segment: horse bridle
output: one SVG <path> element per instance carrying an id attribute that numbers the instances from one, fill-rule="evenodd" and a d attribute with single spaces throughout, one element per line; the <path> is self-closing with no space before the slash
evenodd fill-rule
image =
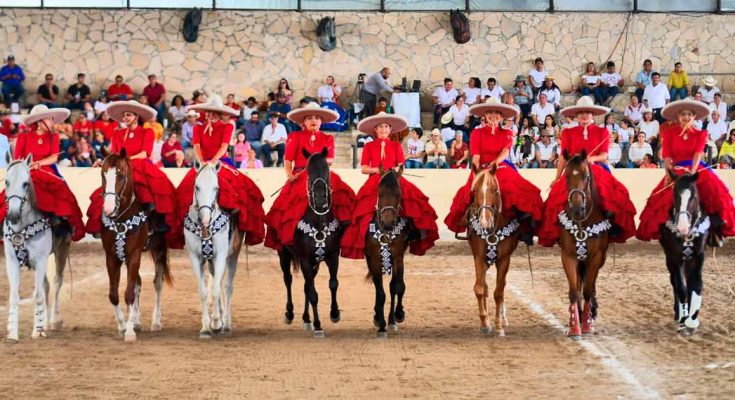
<path id="1" fill-rule="evenodd" d="M 482 211 L 486 209 L 490 211 L 493 217 L 491 226 L 486 229 L 482 228 L 487 232 L 486 242 L 490 245 L 496 245 L 499 243 L 499 239 L 496 233 L 498 228 L 495 223 L 499 218 L 499 216 L 502 211 L 502 198 L 500 190 L 499 182 L 497 181 L 497 177 L 494 177 L 496 185 L 495 186 L 495 191 L 498 201 L 497 206 L 490 206 L 486 204 L 485 194 L 483 192 L 483 205 L 476 207 L 473 205 L 470 209 L 468 215 L 468 220 L 475 218 L 479 221 Z"/>
<path id="2" fill-rule="evenodd" d="M 6 203 L 9 205 L 11 199 L 18 199 L 20 202 L 20 212 L 22 213 L 23 208 L 28 199 L 27 200 L 30 183 L 26 183 L 24 190 L 23 195 L 14 195 L 6 196 Z M 12 163 L 7 167 L 6 174 L 13 167 L 20 164 L 23 161 L 17 161 Z"/>
<path id="3" fill-rule="evenodd" d="M 694 234 L 693 230 L 699 224 L 702 219 L 703 214 L 701 211 L 700 205 L 698 201 L 694 201 L 696 197 L 692 196 L 689 201 L 687 205 L 686 209 L 680 211 L 676 213 L 672 213 L 672 218 L 671 223 L 676 224 L 680 215 L 686 215 L 690 223 L 689 231 L 687 235 L 681 238 L 686 242 L 691 242 L 694 238 Z M 695 221 L 692 217 L 694 213 L 689 211 L 689 206 L 693 203 L 697 217 Z M 677 202 L 681 200 L 677 199 L 675 202 L 675 208 L 681 209 L 680 203 L 677 208 Z"/>
<path id="4" fill-rule="evenodd" d="M 120 212 L 118 210 L 121 203 L 126 200 L 125 196 L 116 192 L 108 192 L 106 191 L 102 193 L 103 201 L 109 196 L 113 196 L 115 200 L 115 210 L 109 218 L 113 220 L 117 219 L 121 215 L 125 214 L 132 206 L 135 200 L 135 195 L 134 190 L 128 205 L 124 211 Z M 123 174 L 115 167 L 116 172 L 119 178 L 123 180 L 123 186 L 120 193 L 124 193 L 126 189 L 128 182 L 128 177 Z M 104 172 L 102 175 L 104 180 Z"/>
<path id="5" fill-rule="evenodd" d="M 331 210 L 332 202 L 332 191 L 330 185 L 325 179 L 321 178 L 316 178 L 312 183 L 309 179 L 307 189 L 307 196 L 308 204 L 310 208 L 315 214 L 319 216 L 323 216 L 327 214 Z M 319 182 L 324 186 L 327 198 L 327 203 L 324 205 L 316 205 L 313 196 L 314 189 Z M 324 211 L 318 211 L 317 208 L 324 208 Z"/>
<path id="6" fill-rule="evenodd" d="M 583 212 L 587 211 L 583 218 L 577 219 L 571 216 L 570 217 L 572 221 L 578 224 L 587 220 L 591 216 L 594 206 L 594 202 L 591 202 L 589 209 L 587 212 L 588 197 L 592 197 L 591 186 L 591 174 L 588 168 L 587 174 L 583 178 L 585 184 L 584 189 L 573 189 L 569 190 L 567 200 L 567 205 L 569 206 L 570 210 L 574 208 L 572 203 L 572 199 L 573 195 L 578 194 L 582 197 L 582 203 L 581 205 Z"/>

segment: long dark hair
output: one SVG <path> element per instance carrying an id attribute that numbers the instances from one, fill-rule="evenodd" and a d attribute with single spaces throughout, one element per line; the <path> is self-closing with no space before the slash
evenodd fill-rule
<path id="1" fill-rule="evenodd" d="M 281 82 L 285 81 L 287 90 L 292 90 L 288 81 L 286 78 L 281 78 L 277 84 L 277 86 L 275 92 L 277 93 L 281 91 Z"/>
<path id="2" fill-rule="evenodd" d="M 479 89 L 482 86 L 481 81 L 479 77 L 471 77 L 470 80 L 473 81 L 474 87 Z"/>

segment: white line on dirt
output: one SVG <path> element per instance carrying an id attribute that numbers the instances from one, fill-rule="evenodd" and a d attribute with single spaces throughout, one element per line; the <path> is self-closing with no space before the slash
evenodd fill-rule
<path id="1" fill-rule="evenodd" d="M 658 399 L 662 396 L 652 387 L 645 385 L 638 380 L 635 373 L 626 365 L 612 354 L 594 342 L 586 340 L 576 342 L 589 353 L 599 358 L 601 364 L 610 370 L 629 386 L 634 390 L 634 394 L 636 398 Z M 512 284 L 508 284 L 508 288 L 537 315 L 542 318 L 545 322 L 558 331 L 566 334 L 567 329 L 554 315 L 548 312 L 540 305 L 529 297 L 519 288 Z M 647 373 L 652 373 L 652 371 L 647 371 Z"/>

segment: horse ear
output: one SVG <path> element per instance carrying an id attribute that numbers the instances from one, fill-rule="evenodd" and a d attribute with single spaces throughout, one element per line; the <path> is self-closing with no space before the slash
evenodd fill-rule
<path id="1" fill-rule="evenodd" d="M 670 168 L 666 170 L 666 171 L 670 178 L 672 182 L 675 182 L 678 178 L 678 176 L 672 171 L 674 170 Z"/>
<path id="2" fill-rule="evenodd" d="M 398 176 L 401 177 L 404 171 L 404 164 L 400 164 L 400 165 L 397 171 Z"/>
<path id="3" fill-rule="evenodd" d="M 29 167 L 33 162 L 33 157 L 32 153 L 29 153 L 25 160 L 25 162 Z"/>
<path id="4" fill-rule="evenodd" d="M 302 153 L 306 159 L 310 158 L 311 154 L 310 153 L 305 150 L 307 149 L 302 148 Z"/>
<path id="5" fill-rule="evenodd" d="M 322 152 L 321 150 L 321 154 L 325 157 L 329 156 L 328 155 L 328 151 L 327 147 L 323 147 Z"/>
<path id="6" fill-rule="evenodd" d="M 123 147 L 119 153 L 119 156 L 123 158 L 126 158 L 127 154 L 125 147 L 124 149 Z"/>
<path id="7" fill-rule="evenodd" d="M 491 167 L 489 171 L 490 174 L 495 175 L 497 171 L 498 166 L 497 163 L 492 163 Z"/>
<path id="8" fill-rule="evenodd" d="M 473 174 L 473 175 L 477 175 L 479 172 L 479 168 L 475 163 L 471 163 L 471 170 Z"/>
<path id="9" fill-rule="evenodd" d="M 570 158 L 570 157 L 569 153 L 567 149 L 563 149 L 562 151 L 562 155 L 564 159 L 568 161 Z"/>
<path id="10" fill-rule="evenodd" d="M 215 165 L 215 171 L 218 172 L 219 172 L 222 166 L 221 160 L 220 162 L 219 159 Z"/>
<path id="11" fill-rule="evenodd" d="M 587 153 L 586 149 L 583 148 L 580 154 L 580 157 L 584 160 L 588 159 L 587 158 Z"/>
<path id="12" fill-rule="evenodd" d="M 196 160 L 195 158 L 194 163 L 194 169 L 198 172 L 201 168 L 202 165 L 197 158 Z"/>
<path id="13" fill-rule="evenodd" d="M 378 167 L 379 171 L 379 175 L 382 176 L 384 174 L 384 170 L 382 166 L 383 165 L 379 165 Z"/>
<path id="14" fill-rule="evenodd" d="M 13 156 L 10 151 L 7 151 L 5 155 L 6 159 L 6 163 L 9 164 L 13 161 Z"/>

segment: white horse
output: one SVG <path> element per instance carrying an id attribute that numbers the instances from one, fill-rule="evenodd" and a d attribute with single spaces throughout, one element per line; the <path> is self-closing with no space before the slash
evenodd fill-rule
<path id="1" fill-rule="evenodd" d="M 3 225 L 5 247 L 6 267 L 9 285 L 8 320 L 6 342 L 18 342 L 19 301 L 20 271 L 23 265 L 35 270 L 34 309 L 35 317 L 33 323 L 32 338 L 46 337 L 46 330 L 49 324 L 52 330 L 60 329 L 62 325 L 59 300 L 65 267 L 71 242 L 71 234 L 53 235 L 50 219 L 36 208 L 35 195 L 30 173 L 30 167 L 33 162 L 32 155 L 28 155 L 25 160 L 14 160 L 7 154 L 8 165 L 5 178 L 6 190 L 7 215 Z M 56 266 L 55 285 L 55 297 L 53 307 L 48 306 L 49 283 L 46 276 L 48 258 L 53 251 L 55 255 Z M 49 322 L 48 310 L 50 307 L 52 311 Z"/>
<path id="2" fill-rule="evenodd" d="M 200 331 L 200 339 L 208 339 L 215 333 L 231 334 L 232 329 L 231 306 L 233 283 L 243 239 L 243 232 L 237 229 L 236 220 L 231 223 L 231 216 L 218 206 L 218 172 L 222 167 L 219 161 L 215 165 L 195 163 L 196 174 L 193 203 L 189 210 L 184 223 L 185 244 L 191 259 L 193 271 L 197 279 L 202 309 L 202 327 Z M 211 276 L 209 289 L 207 285 L 205 268 L 207 264 Z M 212 298 L 213 314 L 210 319 L 208 300 L 210 293 Z M 222 286 L 225 269 L 228 275 L 224 285 L 224 297 L 222 297 Z"/>

